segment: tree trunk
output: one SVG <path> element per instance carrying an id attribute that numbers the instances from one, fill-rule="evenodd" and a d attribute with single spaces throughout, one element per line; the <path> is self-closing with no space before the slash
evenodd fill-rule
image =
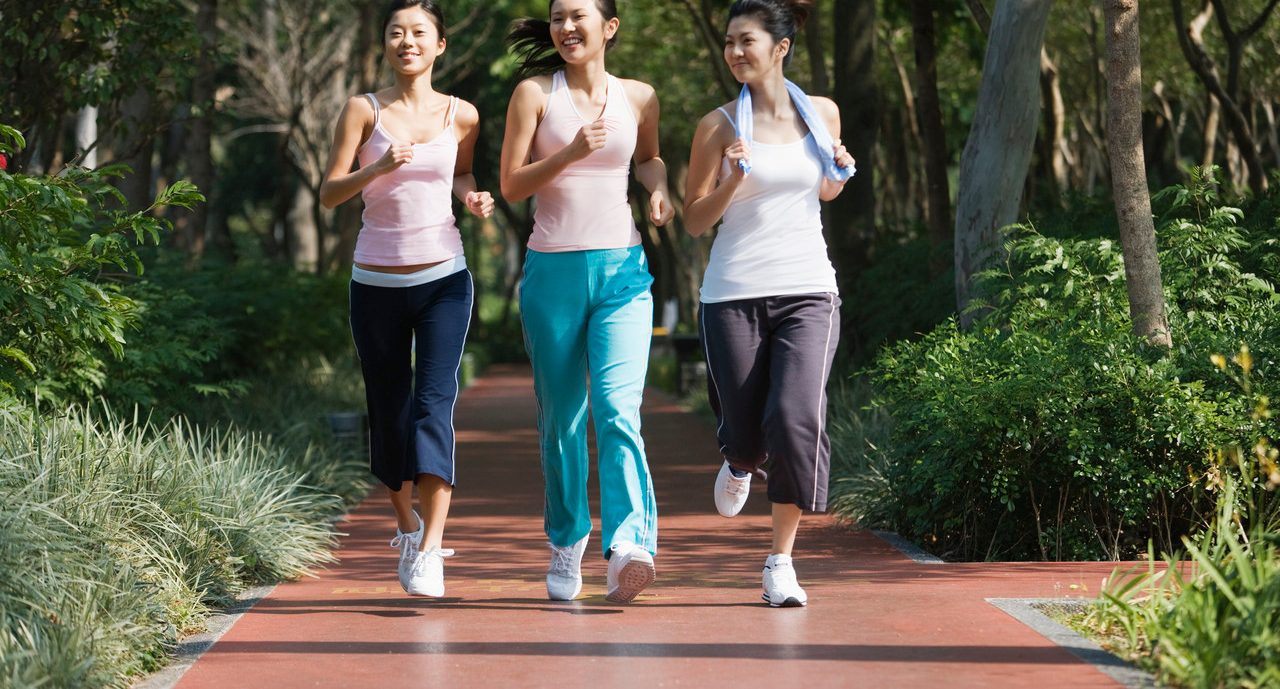
<path id="1" fill-rule="evenodd" d="M 961 159 L 955 231 L 955 277 L 957 306 L 962 327 L 969 327 L 975 315 L 965 311 L 976 296 L 973 275 L 992 265 L 1000 252 L 999 229 L 1016 221 L 1036 137 L 1040 98 L 1038 57 L 1042 48 L 1051 0 L 1002 0 L 995 9 L 986 52 L 974 121 Z"/>
<path id="2" fill-rule="evenodd" d="M 831 205 L 832 212 L 828 217 L 828 236 L 834 261 L 842 283 L 849 286 L 860 267 L 865 265 L 870 245 L 875 233 L 876 209 L 873 171 L 875 167 L 874 152 L 880 125 L 880 98 L 874 63 L 876 44 L 876 0 L 841 0 L 834 5 L 834 62 L 835 68 L 833 97 L 842 112 L 842 139 L 858 163 L 859 173 L 849 181 L 843 193 Z"/>
<path id="3" fill-rule="evenodd" d="M 1238 146 L 1248 170 L 1250 186 L 1254 192 L 1259 194 L 1266 191 L 1268 184 L 1265 171 L 1247 120 L 1237 101 L 1230 95 L 1220 79 L 1217 66 L 1206 50 L 1201 34 L 1192 26 L 1186 30 L 1182 0 L 1172 0 L 1173 13 L 1178 33 L 1180 47 L 1193 71 L 1209 92 L 1219 100 L 1228 128 Z"/>
<path id="4" fill-rule="evenodd" d="M 77 114 L 75 128 L 76 156 L 80 158 L 80 165 L 86 168 L 93 169 L 98 166 L 98 152 L 97 148 L 98 136 L 98 130 L 97 121 L 99 109 L 97 106 L 84 106 Z"/>
<path id="5" fill-rule="evenodd" d="M 1107 140 L 1112 172 L 1112 183 L 1124 259 L 1127 289 L 1134 332 L 1156 346 L 1171 347 L 1171 337 L 1166 311 L 1142 143 L 1142 95 L 1138 0 L 1107 0 L 1104 4 L 1107 29 Z"/>
<path id="6" fill-rule="evenodd" d="M 948 157 L 937 82 L 936 47 L 936 35 L 932 6 L 930 0 L 912 0 L 912 21 L 918 97 L 917 110 L 922 141 L 927 190 L 926 219 L 932 250 L 930 264 L 931 274 L 935 277 L 944 274 L 948 265 L 944 250 L 951 243 L 952 224 L 949 186 L 947 177 Z"/>
<path id="7" fill-rule="evenodd" d="M 153 169 L 154 137 L 150 125 L 151 121 L 152 95 L 148 89 L 141 89 L 123 100 L 120 111 L 122 125 L 118 130 L 113 158 L 118 162 L 127 164 L 132 171 L 120 179 L 117 186 L 126 199 L 128 210 L 136 212 L 148 207 L 154 200 L 152 185 Z"/>
<path id="8" fill-rule="evenodd" d="M 1061 203 L 1062 196 L 1069 188 L 1069 171 L 1068 149 L 1065 138 L 1065 108 L 1058 68 L 1045 49 L 1041 51 L 1041 83 L 1043 104 L 1045 116 L 1045 143 L 1043 153 L 1053 184 L 1053 196 L 1056 202 Z"/>
<path id="9" fill-rule="evenodd" d="M 830 92 L 830 81 L 827 71 L 822 28 L 822 9 L 818 5 L 811 14 L 804 28 L 804 32 L 810 65 L 811 79 L 810 92 L 816 95 L 828 96 Z"/>
<path id="10" fill-rule="evenodd" d="M 192 106 L 183 155 L 187 169 L 187 177 L 206 197 L 213 199 L 214 171 L 211 148 L 212 122 L 215 107 L 216 69 L 216 55 L 218 35 L 217 18 L 217 0 L 200 0 L 195 19 L 197 31 L 201 38 L 201 45 L 197 55 L 191 93 Z M 181 247 L 187 252 L 190 260 L 199 261 L 205 251 L 206 235 L 210 203 L 202 203 L 189 210 L 182 210 L 174 223 Z"/>

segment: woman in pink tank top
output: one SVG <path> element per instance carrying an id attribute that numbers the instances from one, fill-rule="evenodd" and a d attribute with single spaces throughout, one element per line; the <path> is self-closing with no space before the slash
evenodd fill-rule
<path id="1" fill-rule="evenodd" d="M 399 527 L 391 545 L 400 549 L 399 580 L 407 594 L 438 597 L 444 595 L 443 559 L 453 553 L 440 547 L 455 478 L 453 412 L 459 389 L 457 375 L 470 318 L 474 289 L 451 206 L 454 195 L 477 217 L 489 217 L 494 205 L 489 192 L 478 191 L 471 170 L 479 116 L 474 105 L 435 91 L 431 83 L 435 60 L 446 48 L 443 11 L 432 0 L 392 0 L 384 18 L 384 57 L 395 73 L 395 86 L 350 98 L 339 118 L 321 195 L 322 204 L 331 208 L 360 194 L 364 202 L 363 223 L 356 245 L 350 292 L 351 326 L 365 381 L 370 433 L 370 470 L 388 487 Z M 416 483 L 425 520 L 413 508 L 413 489 Z"/>
<path id="2" fill-rule="evenodd" d="M 545 486 L 545 528 L 552 552 L 546 583 L 551 600 L 573 600 L 582 591 L 581 564 L 592 526 L 587 499 L 588 454 L 587 447 L 588 391 L 596 430 L 601 501 L 602 553 L 607 560 L 607 600 L 628 603 L 654 580 L 657 526 L 655 500 L 641 436 L 639 414 L 652 327 L 651 280 L 628 197 L 629 168 L 634 159 L 637 179 L 650 193 L 646 215 L 659 226 L 674 216 L 658 144 L 659 105 L 654 89 L 647 84 L 613 77 L 605 69 L 605 52 L 615 41 L 620 25 L 615 0 L 551 0 L 548 21 L 527 19 L 516 23 L 508 40 L 523 57 L 520 76 L 531 76 L 517 85 L 509 106 L 501 164 L 503 195 L 512 203 L 535 197 L 535 220 L 520 285 L 520 305 L 526 345 L 534 370 Z"/>

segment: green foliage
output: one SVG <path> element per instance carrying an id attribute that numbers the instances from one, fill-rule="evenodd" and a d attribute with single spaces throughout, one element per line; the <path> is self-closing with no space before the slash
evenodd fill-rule
<path id="1" fill-rule="evenodd" d="M 0 44 L 7 46 L 0 54 L 0 114 L 26 131 L 39 131 L 47 136 L 64 113 L 89 105 L 108 105 L 141 88 L 153 92 L 171 90 L 175 80 L 189 75 L 194 60 L 189 59 L 196 43 L 192 13 L 184 11 L 167 0 L 108 0 L 90 3 L 62 0 L 34 3 L 11 0 L 0 0 Z"/>
<path id="2" fill-rule="evenodd" d="M 279 429 L 273 436 L 229 428 L 209 431 L 177 419 L 162 425 L 100 413 L 74 411 L 64 416 L 0 416 L 0 669 L 1 686 L 125 687 L 129 676 L 159 668 L 177 639 L 200 628 L 210 606 L 226 605 L 244 587 L 294 577 L 329 560 L 328 549 L 335 535 L 330 521 L 364 489 L 366 472 L 361 456 L 335 444 L 320 422 L 319 408 L 335 403 L 335 389 L 350 397 L 352 372 L 316 372 L 261 387 L 239 415 L 257 428 Z"/>
<path id="3" fill-rule="evenodd" d="M 104 384 L 104 346 L 116 357 L 122 356 L 126 330 L 138 317 L 138 303 L 124 294 L 108 270 L 142 272 L 137 246 L 157 242 L 170 227 L 169 222 L 152 214 L 159 205 L 189 208 L 204 198 L 188 182 L 178 181 L 160 193 L 152 207 L 134 214 L 119 209 L 124 200 L 109 181 L 124 170 L 118 165 L 92 170 L 69 168 L 57 176 L 12 175 L 0 170 L 0 314 L 6 327 L 0 332 L 0 398 L 37 393 L 45 400 L 88 396 Z"/>
<path id="4" fill-rule="evenodd" d="M 1144 573 L 1115 575 L 1083 622 L 1093 632 L 1119 639 L 1118 652 L 1155 671 L 1162 681 L 1178 686 L 1211 689 L 1222 687 L 1270 687 L 1280 685 L 1280 509 L 1278 453 L 1265 436 L 1256 439 L 1248 456 L 1239 446 L 1212 453 L 1209 471 L 1202 485 L 1217 496 L 1211 520 L 1199 534 L 1182 538 L 1181 547 L 1163 556 L 1163 571 L 1158 572 L 1154 555 Z M 1266 396 L 1254 397 L 1253 421 L 1263 421 L 1271 416 Z M 1235 359 L 1248 383 L 1251 355 L 1246 348 Z M 1215 356 L 1216 363 L 1225 369 L 1225 360 Z"/>
<path id="5" fill-rule="evenodd" d="M 188 270 L 178 255 L 163 254 L 154 258 L 146 279 L 126 285 L 121 292 L 138 303 L 136 325 L 127 332 L 128 344 L 122 357 L 108 362 L 104 373 L 109 383 L 99 394 L 118 406 L 142 405 L 158 413 L 182 413 L 199 406 L 201 397 L 243 398 L 254 382 L 294 370 L 307 370 L 323 363 L 353 359 L 346 309 L 348 280 L 342 276 L 316 276 L 250 260 L 231 265 L 209 264 L 198 270 Z"/>
<path id="6" fill-rule="evenodd" d="M 1275 342 L 1280 341 L 1280 299 L 1270 285 L 1240 268 L 1242 260 L 1271 260 L 1257 255 L 1259 243 L 1240 224 L 1238 210 L 1215 206 L 1206 182 L 1159 195 L 1161 256 L 1175 345 L 1172 352 L 1155 351 L 1131 333 L 1119 246 L 1107 239 L 1053 239 L 1023 225 L 1009 230 L 1007 264 L 985 276 L 990 314 L 967 332 L 949 321 L 915 342 L 901 342 L 884 349 L 868 373 L 878 393 L 874 408 L 892 415 L 886 472 L 893 505 L 881 522 L 947 556 L 962 559 L 1023 558 L 1064 559 L 1130 556 L 1143 550 L 1149 540 L 1172 546 L 1204 507 L 1201 495 L 1188 488 L 1187 472 L 1204 473 L 1208 448 L 1230 445 L 1254 431 L 1255 421 L 1242 422 L 1241 404 L 1208 360 L 1207 352 L 1231 350 L 1241 341 L 1260 342 L 1255 374 L 1260 388 L 1273 389 Z"/>

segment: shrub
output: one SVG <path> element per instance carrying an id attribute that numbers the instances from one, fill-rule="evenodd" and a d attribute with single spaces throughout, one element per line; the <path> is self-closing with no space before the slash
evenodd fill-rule
<path id="1" fill-rule="evenodd" d="M 1280 334 L 1280 299 L 1273 286 L 1241 268 L 1244 260 L 1263 264 L 1275 255 L 1239 225 L 1240 211 L 1213 205 L 1210 176 L 1158 195 L 1160 255 L 1175 342 L 1173 351 L 1154 350 L 1130 331 L 1120 248 L 1108 239 L 1053 239 L 1025 225 L 1008 229 L 1008 263 L 982 276 L 990 314 L 967 332 L 950 320 L 918 341 L 886 346 L 867 373 L 877 392 L 874 407 L 893 417 L 884 481 L 893 495 L 880 521 L 948 557 L 963 559 L 1023 558 L 1066 559 L 1131 556 L 1144 550 L 1149 540 L 1171 547 L 1209 505 L 1189 487 L 1188 472 L 1203 474 L 1209 448 L 1232 445 L 1256 430 L 1237 400 L 1207 360 L 1207 352 L 1234 349 L 1242 341 L 1259 342 L 1255 378 L 1262 389 L 1270 388 L 1275 345 Z"/>
<path id="2" fill-rule="evenodd" d="M 0 401 L 34 393 L 51 400 L 86 397 L 102 387 L 107 355 L 122 356 L 125 330 L 138 319 L 138 303 L 122 293 L 118 282 L 107 277 L 106 268 L 140 273 L 143 267 L 136 250 L 138 244 L 158 242 L 161 233 L 170 228 L 168 222 L 152 214 L 156 206 L 170 205 L 189 207 L 204 199 L 190 183 L 179 181 L 161 192 L 152 208 L 134 214 L 121 210 L 125 200 L 109 181 L 126 170 L 121 166 L 107 166 L 93 171 L 72 167 L 55 176 L 12 175 L 0 169 L 0 321 Z M 24 145 L 20 133 L 0 124 L 0 152 Z"/>
<path id="3" fill-rule="evenodd" d="M 1280 469 L 1277 465 L 1277 451 L 1266 437 L 1255 439 L 1248 454 L 1238 446 L 1211 453 L 1210 470 L 1196 487 L 1216 494 L 1216 507 L 1202 532 L 1182 539 L 1181 547 L 1164 555 L 1161 573 L 1153 556 L 1146 572 L 1133 575 L 1114 575 L 1082 623 L 1089 629 L 1119 640 L 1119 652 L 1156 672 L 1162 681 L 1180 686 L 1208 689 L 1222 687 L 1270 687 L 1280 685 L 1280 494 Z M 1253 420 L 1262 421 L 1270 415 L 1266 396 L 1256 398 Z M 1248 382 L 1249 354 L 1246 349 L 1235 359 Z M 1225 368 L 1225 361 L 1219 356 L 1216 361 Z"/>

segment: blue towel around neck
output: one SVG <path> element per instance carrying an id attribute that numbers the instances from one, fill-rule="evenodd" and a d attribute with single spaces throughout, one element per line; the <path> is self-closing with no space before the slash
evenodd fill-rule
<path id="1" fill-rule="evenodd" d="M 848 181 L 856 172 L 856 167 L 842 168 L 835 161 L 833 139 L 810 99 L 801 88 L 789 80 L 784 80 L 788 92 L 794 105 L 817 143 L 825 178 L 838 182 Z M 739 136 L 749 142 L 753 141 L 753 106 L 749 87 L 744 84 L 739 95 L 737 102 L 735 127 Z M 739 165 L 745 174 L 749 174 L 752 168 L 748 160 L 740 160 Z"/>

